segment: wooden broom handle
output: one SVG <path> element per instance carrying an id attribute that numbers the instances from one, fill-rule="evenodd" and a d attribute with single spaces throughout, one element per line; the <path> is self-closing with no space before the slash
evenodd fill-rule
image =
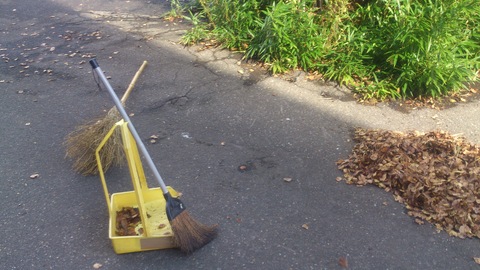
<path id="1" fill-rule="evenodd" d="M 148 64 L 145 60 L 139 69 L 136 73 L 132 80 L 123 96 L 122 95 L 121 102 L 124 107 L 126 101 L 134 87 L 136 82 L 146 66 Z"/>

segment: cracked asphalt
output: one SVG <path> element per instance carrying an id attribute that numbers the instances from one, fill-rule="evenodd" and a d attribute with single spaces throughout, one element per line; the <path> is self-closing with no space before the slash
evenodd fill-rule
<path id="1" fill-rule="evenodd" d="M 0 164 L 2 208 L 1 214 L 0 255 L 2 269 L 93 269 L 96 263 L 104 269 L 343 269 L 340 260 L 347 260 L 349 269 L 479 269 L 472 258 L 480 256 L 478 239 L 458 239 L 436 231 L 433 225 L 418 225 L 389 194 L 375 187 L 355 187 L 334 180 L 341 175 L 334 164 L 338 159 L 347 157 L 352 148 L 351 131 L 355 127 L 426 131 L 440 129 L 462 134 L 475 144 L 480 142 L 478 101 L 461 104 L 445 110 L 417 109 L 405 114 L 384 103 L 373 106 L 360 105 L 350 98 L 348 91 L 333 84 L 321 84 L 308 81 L 303 73 L 297 72 L 288 80 L 270 76 L 256 63 L 241 61 L 241 54 L 216 48 L 186 47 L 179 44 L 180 37 L 189 27 L 186 23 L 164 21 L 159 17 L 170 9 L 167 0 L 115 0 L 103 1 L 81 0 L 0 0 Z M 113 106 L 106 91 L 99 90 L 87 62 L 95 56 L 117 93 L 122 94 L 143 60 L 150 62 L 127 102 L 127 110 L 166 182 L 183 193 L 183 200 L 194 217 L 204 223 L 218 223 L 221 229 L 218 238 L 189 257 L 174 249 L 115 255 L 108 237 L 108 212 L 99 178 L 79 176 L 71 168 L 72 162 L 65 158 L 64 137 L 77 126 L 102 115 Z M 112 192 L 132 190 L 127 168 L 114 168 L 106 176 Z M 151 134 L 159 137 L 155 145 L 148 142 Z"/>

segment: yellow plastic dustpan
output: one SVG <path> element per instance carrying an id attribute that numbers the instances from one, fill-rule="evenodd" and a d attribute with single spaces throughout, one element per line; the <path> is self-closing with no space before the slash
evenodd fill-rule
<path id="1" fill-rule="evenodd" d="M 166 214 L 166 203 L 161 188 L 148 188 L 142 164 L 135 140 L 131 134 L 126 122 L 122 120 L 114 125 L 102 141 L 96 150 L 96 156 L 99 173 L 107 204 L 109 213 L 109 238 L 111 239 L 114 250 L 117 254 L 161 249 L 174 248 L 172 229 Z M 105 144 L 118 127 L 121 132 L 123 145 L 134 190 L 131 191 L 109 194 L 101 162 L 99 153 Z M 141 221 L 135 229 L 138 235 L 132 236 L 118 236 L 116 233 L 117 211 L 121 211 L 125 207 L 129 207 L 138 208 L 140 215 Z M 178 197 L 178 193 L 168 185 L 168 189 L 172 197 Z"/>

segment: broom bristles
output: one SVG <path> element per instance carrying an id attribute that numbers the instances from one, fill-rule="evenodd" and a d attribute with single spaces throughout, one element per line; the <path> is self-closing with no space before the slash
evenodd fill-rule
<path id="1" fill-rule="evenodd" d="M 73 159 L 73 169 L 83 175 L 95 175 L 99 172 L 95 155 L 96 150 L 100 143 L 115 123 L 121 119 L 121 117 L 116 108 L 112 108 L 104 118 L 90 122 L 80 126 L 74 131 L 67 135 L 65 142 L 66 150 L 66 156 Z M 100 156 L 104 171 L 108 170 L 109 167 L 113 165 L 122 165 L 124 162 L 123 145 L 122 147 L 121 136 L 118 131 L 115 131 L 113 135 L 106 143 L 100 152 Z"/>
<path id="2" fill-rule="evenodd" d="M 191 253 L 207 244 L 214 239 L 217 235 L 218 229 L 218 225 L 206 225 L 202 224 L 197 221 L 185 210 L 179 214 L 171 221 L 171 225 L 174 236 L 174 244 L 179 247 L 181 251 L 187 254 L 191 254 Z"/>

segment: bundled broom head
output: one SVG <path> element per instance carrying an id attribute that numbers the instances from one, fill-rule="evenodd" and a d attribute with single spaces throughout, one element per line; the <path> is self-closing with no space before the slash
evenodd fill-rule
<path id="1" fill-rule="evenodd" d="M 73 169 L 77 172 L 83 175 L 96 175 L 99 171 L 95 155 L 96 150 L 100 143 L 117 121 L 118 122 L 121 118 L 121 117 L 116 108 L 111 108 L 104 118 L 92 121 L 86 124 L 77 127 L 74 131 L 67 135 L 65 140 L 66 152 L 66 157 L 73 159 Z M 112 166 L 122 165 L 125 161 L 120 131 L 115 130 L 114 133 L 106 143 L 100 152 L 100 156 L 101 162 L 104 166 L 103 170 L 105 171 Z"/>
<path id="2" fill-rule="evenodd" d="M 218 225 L 205 225 L 200 223 L 193 218 L 185 208 L 184 204 L 177 198 L 174 198 L 168 193 L 164 194 L 166 201 L 166 210 L 167 216 L 170 221 L 173 233 L 174 233 L 174 243 L 183 253 L 189 254 L 209 243 L 211 241 L 217 236 L 218 230 Z"/>
<path id="3" fill-rule="evenodd" d="M 175 245 L 179 247 L 183 253 L 189 254 L 209 243 L 211 241 L 217 236 L 218 226 L 216 225 L 205 225 L 200 223 L 193 218 L 187 211 L 184 211 L 171 221 L 172 228 L 174 235 L 174 241 Z"/>

